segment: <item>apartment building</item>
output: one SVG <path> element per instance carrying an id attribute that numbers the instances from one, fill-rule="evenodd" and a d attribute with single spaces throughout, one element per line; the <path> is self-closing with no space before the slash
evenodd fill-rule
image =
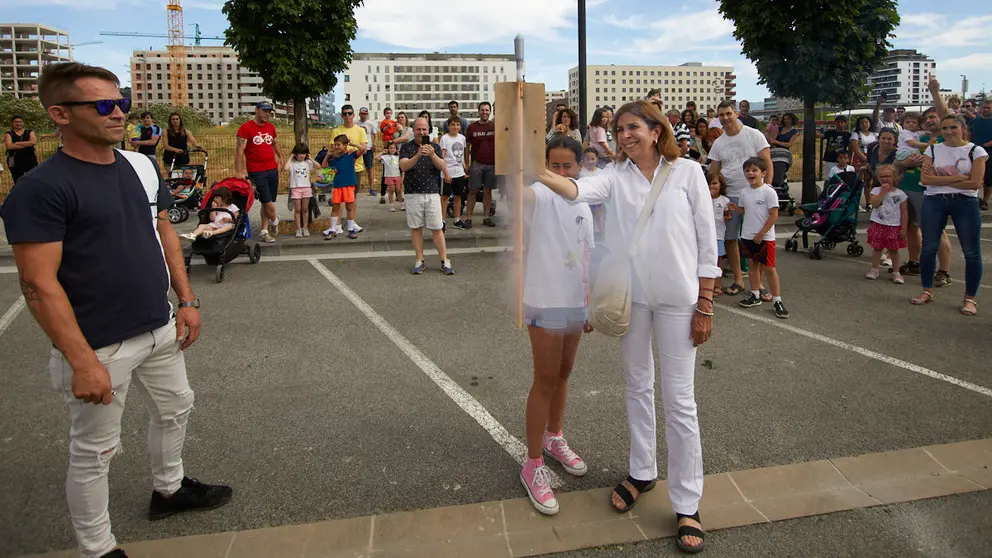
<path id="1" fill-rule="evenodd" d="M 12 95 L 19 98 L 38 98 L 38 80 L 43 66 L 53 63 L 72 61 L 73 57 L 69 34 L 58 29 L 35 23 L 0 23 L 0 93 Z"/>
<path id="2" fill-rule="evenodd" d="M 555 91 L 545 91 L 545 103 L 564 101 L 567 105 L 568 101 L 568 91 L 564 90 L 559 90 Z"/>
<path id="3" fill-rule="evenodd" d="M 683 109 L 687 101 L 695 101 L 699 111 L 714 108 L 724 99 L 734 99 L 736 84 L 732 66 L 705 66 L 697 62 L 688 62 L 677 66 L 615 65 L 587 65 L 586 86 L 586 100 L 590 115 L 596 108 L 609 105 L 616 108 L 628 102 L 645 98 L 651 89 L 661 89 L 665 108 Z M 579 107 L 579 78 L 578 67 L 573 67 L 569 72 L 569 85 L 568 102 L 571 107 Z"/>
<path id="4" fill-rule="evenodd" d="M 928 88 L 930 76 L 936 74 L 936 63 L 932 58 L 913 49 L 896 49 L 889 52 L 885 62 L 867 81 L 872 89 L 868 100 L 872 106 L 883 92 L 886 96 L 886 104 L 919 105 L 930 105 L 933 100 Z"/>
<path id="5" fill-rule="evenodd" d="M 477 105 L 483 101 L 494 101 L 495 83 L 515 80 L 516 69 L 513 55 L 487 54 L 395 53 L 355 53 L 343 79 L 344 98 L 340 105 L 349 104 L 357 110 L 362 107 L 369 108 L 375 120 L 381 118 L 383 109 L 389 107 L 396 113 L 403 111 L 412 119 L 422 110 L 430 111 L 435 126 L 440 127 L 440 121 L 448 116 L 448 104 L 452 99 L 459 103 L 462 116 L 470 120 L 478 117 Z"/>

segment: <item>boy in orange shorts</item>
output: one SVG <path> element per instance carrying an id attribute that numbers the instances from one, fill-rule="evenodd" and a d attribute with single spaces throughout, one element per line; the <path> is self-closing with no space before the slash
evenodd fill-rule
<path id="1" fill-rule="evenodd" d="M 355 224 L 357 175 L 355 168 L 355 162 L 358 156 L 356 151 L 349 151 L 349 138 L 343 134 L 336 137 L 322 164 L 326 167 L 331 167 L 335 168 L 334 188 L 332 196 L 332 206 L 331 225 L 329 229 L 323 232 L 326 241 L 337 237 L 337 225 L 341 212 L 341 203 L 346 204 L 347 218 L 346 228 L 349 238 L 356 239 L 361 229 Z"/>

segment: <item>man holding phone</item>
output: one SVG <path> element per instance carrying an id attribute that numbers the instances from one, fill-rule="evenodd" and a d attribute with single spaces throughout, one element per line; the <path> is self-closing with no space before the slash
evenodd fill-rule
<path id="1" fill-rule="evenodd" d="M 441 261 L 441 271 L 446 275 L 454 275 L 451 263 L 447 258 L 446 246 L 440 200 L 441 184 L 441 173 L 445 168 L 445 161 L 440 157 L 441 147 L 436 143 L 431 142 L 429 137 L 430 131 L 427 120 L 419 117 L 413 124 L 414 141 L 403 143 L 400 150 L 399 161 L 400 170 L 405 173 L 404 186 L 408 227 L 411 229 L 412 243 L 416 256 L 416 263 L 412 270 L 412 274 L 419 275 L 425 271 L 423 230 L 425 227 L 432 231 L 433 240 Z"/>

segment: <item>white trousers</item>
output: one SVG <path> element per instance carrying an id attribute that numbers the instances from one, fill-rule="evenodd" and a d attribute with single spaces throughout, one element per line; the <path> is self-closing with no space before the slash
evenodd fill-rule
<path id="1" fill-rule="evenodd" d="M 694 392 L 694 379 L 696 350 L 690 335 L 694 306 L 678 307 L 659 305 L 652 307 L 633 304 L 629 330 L 621 339 L 623 365 L 626 376 L 626 404 L 630 437 L 630 474 L 634 479 L 648 481 L 658 477 L 657 456 L 656 412 L 654 393 L 655 373 L 652 332 L 654 332 L 659 352 L 668 455 L 668 482 L 670 499 L 675 513 L 692 514 L 697 511 L 703 488 L 703 473 L 701 443 Z"/>
<path id="2" fill-rule="evenodd" d="M 181 456 L 188 418 L 193 406 L 194 396 L 188 382 L 183 354 L 176 340 L 176 327 L 174 322 L 153 331 L 95 351 L 97 356 L 109 371 L 115 395 L 109 406 L 84 403 L 72 395 L 72 369 L 59 351 L 52 349 L 49 366 L 53 387 L 66 397 L 70 414 L 69 462 L 66 485 L 66 493 L 71 520 L 83 558 L 96 558 L 113 550 L 118 543 L 111 531 L 108 478 L 110 461 L 120 448 L 121 418 L 133 374 L 139 382 L 135 385 L 145 401 L 150 418 L 147 441 L 154 489 L 168 496 L 179 490 L 184 473 Z"/>

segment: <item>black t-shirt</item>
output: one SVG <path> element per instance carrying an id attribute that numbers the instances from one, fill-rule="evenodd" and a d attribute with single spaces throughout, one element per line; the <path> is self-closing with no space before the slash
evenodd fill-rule
<path id="1" fill-rule="evenodd" d="M 748 115 L 741 114 L 739 117 L 740 122 L 744 125 L 755 129 L 759 129 L 759 124 L 755 117 Z"/>
<path id="2" fill-rule="evenodd" d="M 58 152 L 13 186 L 0 211 L 10 244 L 63 242 L 62 257 L 57 277 L 67 295 L 80 328 L 90 346 L 95 350 L 165 326 L 170 320 L 169 277 L 148 197 L 138 175 L 122 154 L 116 153 L 116 162 L 107 166 L 78 160 L 62 152 Z M 174 201 L 160 174 L 156 213 L 167 209 Z"/>
<path id="3" fill-rule="evenodd" d="M 421 157 L 413 168 L 405 172 L 404 183 L 404 194 L 441 194 L 441 171 L 435 167 L 429 157 Z M 413 141 L 402 144 L 399 155 L 400 159 L 412 159 L 422 147 L 419 143 Z M 438 157 L 442 152 L 441 147 L 436 143 L 430 143 Z"/>
<path id="4" fill-rule="evenodd" d="M 823 157 L 823 162 L 837 162 L 837 150 L 847 150 L 852 136 L 851 132 L 834 130 L 827 130 L 823 135 L 825 143 L 825 149 Z"/>

